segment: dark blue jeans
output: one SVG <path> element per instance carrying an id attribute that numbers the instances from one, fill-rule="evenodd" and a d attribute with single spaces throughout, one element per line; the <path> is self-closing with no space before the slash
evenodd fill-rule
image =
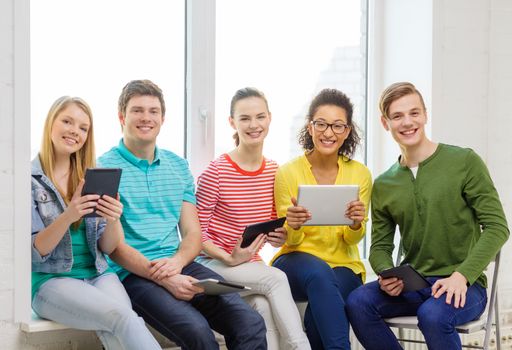
<path id="1" fill-rule="evenodd" d="M 220 348 L 215 339 L 212 329 L 224 335 L 227 347 L 231 349 L 245 350 L 250 349 L 267 349 L 266 338 L 266 328 L 262 317 L 242 300 L 238 293 L 233 293 L 217 296 L 197 295 L 190 301 L 178 300 L 164 288 L 153 282 L 130 273 L 130 275 L 122 281 L 132 302 L 134 310 L 150 325 L 183 349 L 207 350 Z M 198 279 L 211 278 L 222 279 L 222 277 L 198 263 L 193 262 L 183 268 L 182 274 L 191 276 Z"/>
<path id="2" fill-rule="evenodd" d="M 349 325 L 345 311 L 345 301 L 351 291 L 362 285 L 361 277 L 348 268 L 342 267 L 331 268 L 326 262 L 310 254 L 299 252 L 293 252 L 279 257 L 272 265 L 284 271 L 288 278 L 293 296 L 296 301 L 309 301 L 304 318 L 304 323 L 309 341 L 313 350 L 334 349 L 350 349 L 349 332 Z"/>
<path id="3" fill-rule="evenodd" d="M 424 336 L 429 350 L 461 349 L 461 343 L 460 338 L 455 329 L 456 326 L 476 319 L 483 313 L 487 300 L 486 289 L 475 283 L 467 289 L 466 302 L 464 308 L 456 308 L 446 303 L 445 295 L 437 299 L 431 297 L 431 287 L 415 292 L 408 292 L 398 296 L 390 296 L 382 291 L 376 280 L 359 288 L 350 295 L 347 302 L 347 312 L 354 331 L 361 344 L 368 350 L 378 350 L 385 349 L 389 350 L 402 349 L 395 336 L 382 318 L 418 315 L 418 325 Z M 427 278 L 432 284 L 439 278 Z"/>

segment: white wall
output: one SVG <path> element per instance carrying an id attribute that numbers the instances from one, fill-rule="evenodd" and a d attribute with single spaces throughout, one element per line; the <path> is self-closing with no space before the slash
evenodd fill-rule
<path id="1" fill-rule="evenodd" d="M 368 139 L 372 145 L 369 151 L 369 166 L 375 177 L 384 171 L 398 159 L 399 148 L 390 136 L 385 133 L 380 123 L 380 115 L 378 107 L 378 102 L 381 92 L 390 84 L 399 81 L 411 81 L 423 94 L 427 108 L 431 111 L 432 51 L 432 1 L 420 0 L 372 0 L 370 8 L 369 30 L 370 36 L 369 90 L 368 94 L 369 132 Z M 427 125 L 428 132 L 431 125 Z"/>
<path id="2" fill-rule="evenodd" d="M 512 223 L 512 183 L 510 179 L 512 172 L 512 63 L 512 2 L 508 0 L 482 0 L 474 1 L 454 0 L 434 1 L 433 61 L 432 100 L 434 111 L 432 118 L 432 135 L 435 140 L 470 147 L 479 153 L 486 162 L 502 200 L 509 225 Z M 500 274 L 501 301 L 509 303 L 508 307 L 512 306 L 511 298 L 512 278 L 511 272 L 512 250 L 510 241 L 506 244 L 502 258 L 502 270 Z"/>
<path id="3" fill-rule="evenodd" d="M 19 337 L 16 328 L 12 323 L 14 316 L 14 298 L 15 292 L 14 273 L 15 269 L 14 238 L 14 168 L 15 168 L 13 147 L 14 143 L 14 65 L 14 12 L 15 0 L 0 2 L 0 114 L 2 129 L 0 136 L 0 182 L 2 186 L 0 193 L 0 313 L 0 338 L 5 339 L 9 347 L 17 343 Z"/>
<path id="4" fill-rule="evenodd" d="M 433 140 L 472 148 L 479 153 L 487 164 L 499 193 L 510 225 L 512 221 L 512 138 L 512 63 L 512 1 L 506 0 L 392 0 L 382 1 L 374 0 L 370 32 L 373 39 L 371 51 L 369 105 L 371 133 L 368 138 L 374 142 L 370 152 L 369 164 L 375 176 L 387 169 L 397 158 L 399 151 L 392 139 L 383 129 L 379 122 L 378 101 L 380 92 L 391 83 L 404 80 L 413 82 L 424 95 L 430 119 L 430 134 Z M 510 273 L 512 243 L 508 242 L 502 255 L 503 267 L 500 280 L 500 288 L 504 295 L 501 299 L 503 303 L 512 296 L 512 277 Z M 512 307 L 512 301 L 507 306 Z"/>
<path id="5" fill-rule="evenodd" d="M 60 333 L 58 337 L 51 333 L 44 333 L 29 335 L 21 332 L 16 322 L 30 317 L 30 236 L 26 234 L 30 231 L 30 214 L 28 210 L 30 203 L 30 108 L 29 61 L 29 0 L 1 0 L 0 5 L 0 117 L 2 132 L 0 132 L 0 183 L 2 187 L 0 192 L 0 336 L 2 349 L 50 349 L 54 350 L 65 349 L 101 349 L 101 345 L 92 333 L 69 330 Z"/>

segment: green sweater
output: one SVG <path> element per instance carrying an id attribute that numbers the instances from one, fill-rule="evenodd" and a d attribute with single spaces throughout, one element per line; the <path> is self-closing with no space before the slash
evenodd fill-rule
<path id="1" fill-rule="evenodd" d="M 409 263 L 426 276 L 448 276 L 457 271 L 464 275 L 470 284 L 477 283 L 486 287 L 486 279 L 483 271 L 510 235 L 501 203 L 487 168 L 480 157 L 472 150 L 443 144 L 439 144 L 434 154 L 419 164 L 416 179 L 408 167 L 402 166 L 398 162 L 375 180 L 372 196 L 372 240 L 369 259 L 373 269 L 377 273 L 393 266 L 392 256 L 394 236 L 397 224 L 400 231 L 403 250 L 403 263 Z"/>

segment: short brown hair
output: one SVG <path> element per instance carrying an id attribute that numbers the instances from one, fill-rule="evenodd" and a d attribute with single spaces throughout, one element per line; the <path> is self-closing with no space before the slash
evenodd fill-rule
<path id="1" fill-rule="evenodd" d="M 426 111 L 425 103 L 421 94 L 412 83 L 408 82 L 398 82 L 392 84 L 385 89 L 382 93 L 380 99 L 379 106 L 382 116 L 389 119 L 389 108 L 392 103 L 396 100 L 402 97 L 412 94 L 417 94 L 421 101 L 423 107 Z"/>
<path id="2" fill-rule="evenodd" d="M 162 116 L 165 116 L 165 103 L 162 91 L 156 84 L 149 80 L 132 80 L 124 86 L 124 87 L 118 101 L 118 112 L 124 115 L 126 111 L 127 106 L 130 99 L 135 96 L 154 96 L 158 98 L 161 104 L 161 108 Z"/>

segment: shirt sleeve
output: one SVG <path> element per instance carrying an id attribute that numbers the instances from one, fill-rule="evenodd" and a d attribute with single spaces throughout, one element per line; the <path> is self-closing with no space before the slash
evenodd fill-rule
<path id="1" fill-rule="evenodd" d="M 32 218 L 31 227 L 31 254 L 33 262 L 42 263 L 46 261 L 50 255 L 50 253 L 43 257 L 35 247 L 34 243 L 37 233 L 43 230 L 45 227 L 38 210 L 37 205 L 32 197 L 32 201 L 31 220 Z"/>
<path id="2" fill-rule="evenodd" d="M 208 232 L 208 226 L 213 215 L 220 196 L 220 192 L 219 179 L 220 177 L 218 169 L 212 162 L 202 174 L 198 177 L 197 192 L 196 191 L 198 213 L 201 226 L 202 236 L 202 242 L 206 241 L 210 239 Z"/>
<path id="3" fill-rule="evenodd" d="M 294 175 L 290 172 L 285 170 L 285 168 L 281 167 L 276 172 L 274 191 L 276 212 L 278 217 L 286 216 L 288 207 L 292 206 L 291 198 L 293 197 L 297 198 L 298 187 L 291 184 L 295 181 L 290 180 Z M 289 246 L 295 246 L 301 244 L 304 238 L 304 230 L 302 227 L 296 231 L 290 227 L 286 222 L 285 227 L 287 231 L 287 239 L 286 244 Z"/>
<path id="4" fill-rule="evenodd" d="M 361 227 L 357 230 L 353 230 L 348 226 L 344 226 L 344 230 L 342 232 L 342 237 L 346 244 L 351 245 L 355 245 L 359 243 L 365 235 L 366 231 L 366 224 L 368 220 L 368 216 L 372 186 L 372 181 L 370 172 L 365 168 L 365 172 L 361 176 L 362 179 L 360 183 L 359 198 L 364 204 L 365 208 L 365 218 L 361 223 Z"/>
<path id="5" fill-rule="evenodd" d="M 465 276 L 469 283 L 473 284 L 481 274 L 489 263 L 495 256 L 509 237 L 509 231 L 506 219 L 500 199 L 486 166 L 483 161 L 475 152 L 471 151 L 468 155 L 465 164 L 467 164 L 467 172 L 463 188 L 463 194 L 466 201 L 475 214 L 478 222 L 482 228 L 482 232 L 480 237 L 473 248 L 464 261 L 456 270 Z"/>
<path id="6" fill-rule="evenodd" d="M 379 190 L 378 181 L 374 184 L 373 192 L 371 197 L 372 205 L 371 215 L 372 219 L 371 240 L 371 244 L 369 256 L 369 261 L 373 269 L 377 274 L 383 270 L 394 266 L 392 259 L 392 255 L 394 248 L 394 237 L 396 229 L 396 225 L 390 214 L 384 207 L 383 200 L 386 194 Z"/>
<path id="7" fill-rule="evenodd" d="M 188 161 L 184 159 L 182 159 L 183 163 L 184 173 L 185 188 L 183 194 L 183 201 L 186 201 L 196 205 L 195 187 L 194 182 L 194 178 L 190 170 L 188 163 Z"/>

